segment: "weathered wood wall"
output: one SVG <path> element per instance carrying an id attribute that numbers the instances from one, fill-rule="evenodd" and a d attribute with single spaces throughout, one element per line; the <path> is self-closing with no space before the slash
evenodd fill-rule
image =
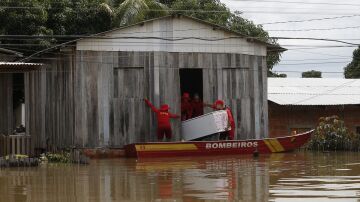
<path id="1" fill-rule="evenodd" d="M 75 113 L 74 102 L 77 98 L 74 93 L 74 60 L 72 55 L 62 55 L 65 53 L 60 53 L 54 57 L 58 60 L 44 60 L 46 64 L 43 70 L 31 72 L 25 74 L 25 95 L 26 117 L 27 134 L 31 135 L 34 148 L 45 148 L 49 149 L 64 148 L 74 146 L 74 141 Z"/>
<path id="2" fill-rule="evenodd" d="M 28 73 L 26 77 L 27 123 L 29 133 L 34 137 L 35 147 L 99 147 L 103 146 L 120 147 L 126 144 L 141 141 L 155 141 L 156 127 L 156 117 L 144 103 L 143 98 L 149 98 L 157 107 L 165 103 L 171 105 L 171 112 L 180 114 L 180 86 L 179 69 L 184 68 L 199 68 L 203 70 L 203 85 L 204 101 L 211 102 L 221 98 L 232 108 L 237 126 L 237 139 L 267 137 L 267 121 L 266 70 L 265 57 L 226 53 L 180 53 L 158 52 L 121 52 L 77 51 L 71 53 L 72 56 L 58 56 L 58 60 L 49 63 L 46 70 L 39 72 Z M 180 120 L 173 120 L 174 140 L 180 140 Z"/>
<path id="3" fill-rule="evenodd" d="M 7 134 L 12 134 L 14 128 L 13 125 L 13 78 L 13 74 L 9 73 L 0 73 L 0 134 L 4 134 L 9 135 Z"/>

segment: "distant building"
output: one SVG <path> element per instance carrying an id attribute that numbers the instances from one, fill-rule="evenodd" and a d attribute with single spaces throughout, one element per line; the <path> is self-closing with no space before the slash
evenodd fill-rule
<path id="1" fill-rule="evenodd" d="M 317 125 L 320 117 L 336 115 L 345 121 L 346 126 L 355 133 L 360 133 L 360 79 L 314 78 L 268 78 L 269 121 L 269 131 L 270 137 L 284 136 L 290 134 L 294 131 L 299 132 L 303 132 L 307 130 L 314 129 Z"/>
<path id="2" fill-rule="evenodd" d="M 25 123 L 25 103 L 22 97 L 25 97 L 24 92 L 24 74 L 31 71 L 39 69 L 42 66 L 39 64 L 30 63 L 26 63 L 12 62 L 22 57 L 22 54 L 18 52 L 2 48 L 0 48 L 0 135 L 6 135 L 13 134 L 14 129 L 18 126 Z"/>
<path id="3" fill-rule="evenodd" d="M 28 99 L 30 109 L 28 130 L 36 147 L 41 148 L 52 145 L 58 148 L 69 147 L 118 147 L 135 142 L 155 140 L 155 117 L 144 104 L 143 98 L 149 98 L 157 106 L 163 103 L 169 104 L 173 113 L 180 114 L 180 94 L 186 91 L 193 95 L 197 93 L 208 103 L 222 98 L 233 110 L 237 127 L 236 132 L 236 139 L 268 137 L 267 78 L 266 51 L 283 51 L 281 47 L 275 46 L 256 39 L 248 38 L 238 33 L 198 19 L 184 16 L 167 16 L 102 33 L 65 44 L 49 53 L 36 56 L 45 58 L 41 62 L 46 63 L 46 70 L 33 73 L 26 78 L 29 94 L 34 95 Z M 180 140 L 180 119 L 173 122 L 174 140 Z"/>

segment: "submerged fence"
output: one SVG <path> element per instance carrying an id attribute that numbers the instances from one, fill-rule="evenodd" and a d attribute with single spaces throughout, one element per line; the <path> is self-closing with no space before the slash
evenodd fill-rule
<path id="1" fill-rule="evenodd" d="M 23 134 L 25 135 L 1 135 L 0 138 L 0 156 L 4 156 L 12 154 L 23 154 L 30 155 L 32 154 L 31 137 L 27 135 Z"/>

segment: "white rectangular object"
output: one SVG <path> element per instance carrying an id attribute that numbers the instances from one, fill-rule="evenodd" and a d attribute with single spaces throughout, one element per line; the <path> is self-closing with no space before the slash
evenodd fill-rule
<path id="1" fill-rule="evenodd" d="M 188 141 L 188 140 L 192 140 L 203 137 L 221 132 L 228 131 L 229 129 L 227 112 L 224 110 L 218 110 L 220 111 L 215 111 L 195 118 L 187 120 L 182 122 L 182 126 L 181 131 L 183 140 Z"/>

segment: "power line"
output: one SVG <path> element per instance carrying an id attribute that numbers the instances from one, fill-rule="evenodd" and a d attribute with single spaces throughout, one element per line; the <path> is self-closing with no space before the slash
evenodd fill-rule
<path id="1" fill-rule="evenodd" d="M 278 24 L 293 23 L 310 22 L 315 21 L 330 20 L 335 19 L 350 18 L 355 17 L 359 17 L 360 15 L 344 15 L 346 16 L 332 17 L 316 18 L 312 19 L 300 20 L 294 20 L 284 21 L 272 22 L 264 23 L 260 23 L 260 25 L 267 25 Z"/>
<path id="2" fill-rule="evenodd" d="M 326 60 L 324 61 L 335 60 L 344 60 L 345 62 L 349 60 L 350 59 L 351 59 L 350 55 L 349 57 L 341 57 L 335 58 L 337 57 L 333 58 L 316 58 L 300 59 L 289 59 L 281 60 L 281 62 L 288 61 L 322 61 Z"/>
<path id="3" fill-rule="evenodd" d="M 282 29 L 276 30 L 265 30 L 268 31 L 281 31 L 290 32 L 288 31 L 295 32 L 312 31 L 319 31 L 334 30 L 351 29 L 356 29 L 360 28 L 360 26 L 351 26 L 347 27 L 341 27 L 325 28 L 320 28 L 304 29 L 291 29 L 285 30 L 287 29 L 280 30 Z"/>
<path id="4" fill-rule="evenodd" d="M 332 3 L 326 2 L 328 3 L 320 2 L 313 2 L 295 1 L 289 1 L 271 0 L 241 0 L 238 2 L 249 2 L 266 3 L 278 3 L 291 4 L 295 4 L 312 5 L 325 5 L 342 6 L 359 6 L 360 8 L 360 4 L 346 3 Z"/>
<path id="5" fill-rule="evenodd" d="M 356 15 L 359 13 L 350 13 L 348 9 L 346 13 L 327 12 L 320 12 L 316 11 L 308 12 L 310 11 L 305 12 L 293 11 L 276 11 L 248 10 L 241 10 L 240 13 L 248 13 L 269 14 L 281 14 L 292 15 L 296 14 L 309 15 L 346 15 L 353 14 L 351 15 Z M 175 12 L 192 13 L 229 13 L 229 11 L 225 10 L 186 10 L 176 9 L 178 10 L 170 9 L 147 9 L 147 11 L 160 12 L 166 11 L 167 12 L 172 12 L 177 13 Z M 0 7 L 0 8 L 7 9 L 5 8 L 12 9 L 31 9 L 35 8 L 36 9 L 41 9 L 38 7 Z M 340 9 L 336 9 L 336 11 L 340 11 L 338 10 L 344 11 Z M 86 8 L 82 8 L 85 9 L 86 11 Z"/>
<path id="6" fill-rule="evenodd" d="M 332 89 L 331 90 L 327 90 L 326 93 L 330 93 L 342 87 L 350 84 L 356 82 L 356 80 L 351 80 L 353 81 L 347 82 L 338 86 L 336 86 Z M 295 105 L 309 100 L 310 100 L 317 97 L 319 97 L 323 94 L 317 94 L 319 95 L 315 95 L 308 98 L 306 98 L 297 102 L 293 103 L 291 103 Z"/>
<path id="7" fill-rule="evenodd" d="M 194 39 L 198 40 L 211 41 L 217 41 L 233 39 L 256 39 L 261 40 L 264 38 L 260 37 L 235 36 L 233 37 L 219 37 L 221 38 L 215 37 L 174 37 L 170 38 L 162 37 L 137 36 L 131 36 L 113 37 L 89 35 L 40 35 L 36 36 L 32 35 L 0 35 L 0 38 L 2 38 L 6 40 L 6 38 L 14 38 L 26 40 L 27 39 L 39 39 L 54 38 L 58 38 L 81 39 L 85 39 L 89 38 L 94 39 L 140 39 L 138 40 L 145 39 L 156 39 L 168 41 L 177 41 Z M 292 39 L 301 40 L 306 40 L 325 41 L 336 42 L 346 44 L 348 45 L 359 46 L 360 44 L 356 43 L 347 42 L 342 40 L 322 38 L 302 37 L 270 37 L 268 38 L 275 39 L 283 39 L 294 40 Z M 131 43 L 136 43 L 134 42 L 128 42 Z M 151 32 L 146 32 L 149 33 L 153 33 Z M 182 30 L 180 31 L 184 31 L 186 30 Z M 113 43 L 115 42 L 110 42 Z"/>
<path id="8" fill-rule="evenodd" d="M 286 66 L 301 65 L 311 65 L 326 64 L 342 64 L 347 62 L 320 62 L 318 63 L 291 63 L 285 64 L 287 63 L 283 64 L 278 64 L 276 65 L 282 66 Z"/>
<path id="9" fill-rule="evenodd" d="M 256 10 L 248 11 L 242 10 L 241 13 L 254 13 L 264 15 L 272 14 L 281 15 L 336 15 L 356 15 L 359 13 L 357 12 L 323 12 L 313 11 L 301 12 L 295 11 L 297 12 L 289 11 L 268 11 Z"/>

